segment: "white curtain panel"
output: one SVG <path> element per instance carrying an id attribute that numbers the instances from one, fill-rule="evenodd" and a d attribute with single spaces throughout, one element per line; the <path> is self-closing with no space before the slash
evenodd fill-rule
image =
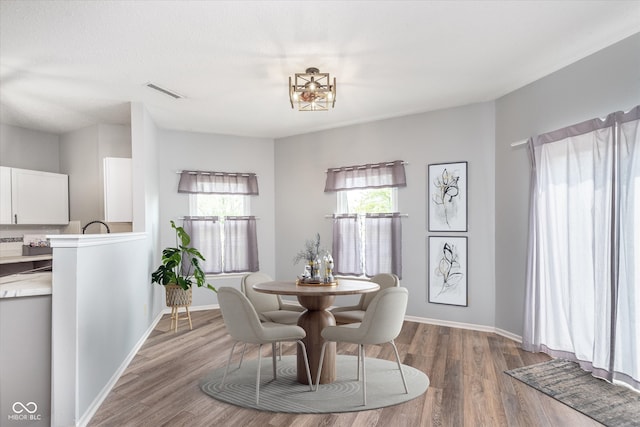
<path id="1" fill-rule="evenodd" d="M 543 351 L 556 357 L 563 357 L 578 361 L 582 367 L 605 379 L 622 381 L 640 390 L 640 330 L 638 326 L 640 305 L 640 244 L 640 147 L 638 125 L 640 106 L 626 113 L 618 112 L 610 114 L 605 120 L 595 119 L 533 138 L 529 142 L 532 166 L 528 257 L 523 348 L 530 351 Z"/>
<path id="2" fill-rule="evenodd" d="M 224 222 L 224 273 L 251 272 L 257 272 L 259 268 L 256 223 L 256 219 L 252 216 L 235 217 L 227 216 Z"/>
<path id="3" fill-rule="evenodd" d="M 360 221 L 357 214 L 347 214 L 343 215 L 336 215 L 333 220 L 333 233 L 332 254 L 334 261 L 334 274 L 341 275 L 352 275 L 359 276 L 363 274 L 361 259 Z"/>
<path id="4" fill-rule="evenodd" d="M 367 214 L 365 217 L 365 272 L 366 276 L 371 277 L 380 273 L 393 273 L 402 279 L 402 253 L 401 249 L 402 243 L 401 219 L 398 213 L 392 214 Z"/>
<path id="5" fill-rule="evenodd" d="M 221 228 L 218 216 L 213 217 L 185 217 L 183 224 L 185 231 L 191 236 L 191 242 L 190 246 L 198 249 L 205 259 L 202 265 L 203 271 L 208 274 L 217 274 L 222 273 L 222 263 Z"/>

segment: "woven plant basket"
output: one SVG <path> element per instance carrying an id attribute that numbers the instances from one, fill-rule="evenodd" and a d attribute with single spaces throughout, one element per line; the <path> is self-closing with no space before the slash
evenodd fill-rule
<path id="1" fill-rule="evenodd" d="M 179 285 L 170 284 L 165 286 L 166 304 L 169 307 L 183 307 L 190 306 L 192 302 L 192 287 L 187 290 L 182 289 Z"/>

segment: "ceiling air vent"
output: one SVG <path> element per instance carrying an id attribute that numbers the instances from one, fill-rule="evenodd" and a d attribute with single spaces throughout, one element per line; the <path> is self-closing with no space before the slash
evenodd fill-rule
<path id="1" fill-rule="evenodd" d="M 175 99 L 180 99 L 185 97 L 172 91 L 159 86 L 153 83 L 148 83 L 146 86 L 157 91 L 169 96 L 173 97 Z"/>

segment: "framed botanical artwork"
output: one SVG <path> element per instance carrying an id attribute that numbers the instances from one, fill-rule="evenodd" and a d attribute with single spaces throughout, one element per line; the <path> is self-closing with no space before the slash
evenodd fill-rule
<path id="1" fill-rule="evenodd" d="M 467 267 L 467 237 L 447 236 L 429 236 L 428 241 L 428 302 L 433 303 L 463 306 L 468 306 Z"/>
<path id="2" fill-rule="evenodd" d="M 467 162 L 458 162 L 456 163 L 449 163 L 429 164 L 428 169 L 428 227 L 429 231 L 462 232 L 467 232 Z"/>

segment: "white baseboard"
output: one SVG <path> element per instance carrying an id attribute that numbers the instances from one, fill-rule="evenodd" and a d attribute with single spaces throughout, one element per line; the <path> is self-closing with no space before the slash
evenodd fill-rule
<path id="1" fill-rule="evenodd" d="M 505 330 L 499 328 L 495 328 L 495 333 L 502 336 L 510 339 L 519 343 L 522 343 L 522 337 L 520 336 Z"/>
<path id="2" fill-rule="evenodd" d="M 194 306 L 190 306 L 190 309 L 189 307 L 190 312 L 201 311 L 213 309 L 219 309 L 219 304 L 210 304 L 212 305 Z M 171 311 L 170 307 L 165 307 L 161 314 L 163 315 L 165 314 L 169 314 L 172 312 Z"/>
<path id="3" fill-rule="evenodd" d="M 76 423 L 76 427 L 84 427 L 88 424 L 119 379 L 138 352 L 161 319 L 164 313 L 160 312 L 132 349 L 120 366 L 114 373 L 110 379 L 85 412 Z"/>
<path id="4" fill-rule="evenodd" d="M 459 322 L 436 319 L 425 318 L 414 316 L 405 316 L 405 320 L 414 322 L 448 327 L 494 333 L 520 343 L 522 342 L 522 338 L 519 336 L 510 332 L 495 327 L 483 325 L 471 324 Z"/>

